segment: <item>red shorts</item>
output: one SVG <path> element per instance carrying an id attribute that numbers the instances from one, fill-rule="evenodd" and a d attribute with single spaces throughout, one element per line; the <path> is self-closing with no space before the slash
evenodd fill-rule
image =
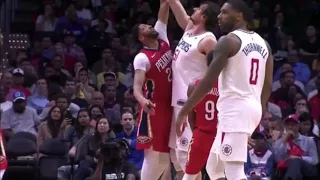
<path id="1" fill-rule="evenodd" d="M 143 143 L 142 146 L 145 150 L 152 146 L 153 151 L 164 152 L 170 152 L 170 149 L 168 145 L 170 136 L 172 113 L 173 110 L 170 104 L 163 105 L 159 103 L 157 103 L 155 109 L 155 115 L 147 115 L 142 111 L 144 110 L 140 110 L 140 115 L 138 121 L 139 121 L 143 120 L 140 118 L 147 118 L 147 121 L 150 122 L 148 129 L 150 130 L 148 130 L 151 135 L 151 141 L 147 143 L 150 145 L 143 146 Z M 141 141 L 139 146 L 136 147 L 141 147 Z M 138 133 L 139 135 L 139 130 Z M 142 148 L 137 148 L 140 149 Z"/>
<path id="2" fill-rule="evenodd" d="M 193 137 L 190 143 L 190 146 L 188 152 L 187 162 L 186 166 L 186 170 L 185 170 L 187 174 L 196 174 L 200 172 L 205 165 L 210 152 L 211 147 L 215 137 L 216 133 L 212 133 L 204 132 L 199 129 L 195 129 L 193 132 Z"/>

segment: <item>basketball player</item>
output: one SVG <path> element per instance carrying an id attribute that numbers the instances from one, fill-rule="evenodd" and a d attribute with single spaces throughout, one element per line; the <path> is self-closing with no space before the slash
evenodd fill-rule
<path id="1" fill-rule="evenodd" d="M 219 7 L 210 2 L 202 4 L 197 8 L 195 8 L 193 13 L 190 17 L 187 14 L 179 0 L 168 0 L 170 6 L 180 27 L 184 30 L 183 36 L 178 44 L 174 53 L 174 56 L 172 64 L 173 74 L 173 87 L 172 98 L 173 114 L 174 114 L 172 122 L 169 147 L 171 148 L 171 155 L 174 154 L 176 148 L 176 156 L 179 164 L 175 163 L 174 156 L 171 157 L 177 171 L 180 167 L 184 172 L 186 165 L 187 157 L 187 153 L 192 135 L 190 127 L 186 126 L 180 139 L 177 139 L 175 127 L 175 120 L 182 106 L 187 98 L 187 93 L 188 85 L 198 79 L 202 78 L 207 68 L 207 64 L 206 55 L 215 47 L 216 39 L 214 35 L 211 31 L 213 31 L 217 23 L 216 17 L 219 12 Z M 182 172 L 177 173 L 179 174 L 181 179 Z"/>
<path id="2" fill-rule="evenodd" d="M 217 106 L 219 113 L 219 122 L 217 134 L 210 152 L 218 152 L 218 159 L 214 153 L 210 153 L 207 166 L 207 171 L 216 171 L 207 174 L 219 174 L 224 169 L 227 180 L 236 180 L 247 179 L 244 170 L 244 164 L 247 158 L 247 148 L 248 138 L 259 124 L 262 114 L 262 106 L 265 106 L 271 92 L 273 68 L 273 59 L 270 47 L 267 42 L 256 33 L 248 30 L 247 25 L 252 19 L 251 11 L 247 4 L 242 0 L 228 0 L 222 7 L 218 19 L 221 30 L 229 34 L 220 38 L 215 48 L 212 61 L 205 76 L 198 84 L 195 89 L 182 108 L 178 116 L 178 121 L 183 120 L 192 109 L 211 89 L 214 82 L 219 78 L 219 98 Z M 220 159 L 224 163 L 219 163 Z"/>
<path id="3" fill-rule="evenodd" d="M 172 54 L 167 36 L 167 24 L 169 13 L 169 7 L 166 1 L 161 1 L 158 16 L 158 20 L 153 28 L 152 26 L 145 24 L 138 24 L 133 29 L 133 37 L 145 47 L 138 53 L 134 59 L 134 67 L 135 71 L 134 82 L 134 96 L 140 104 L 141 108 L 138 121 L 137 149 L 143 149 L 145 154 L 141 172 L 141 180 L 158 180 L 161 176 L 170 166 L 170 157 L 169 152 L 170 150 L 168 146 L 170 130 L 170 124 L 172 116 L 171 100 L 172 84 L 171 64 L 172 58 Z"/>
<path id="4" fill-rule="evenodd" d="M 216 104 L 219 96 L 218 89 L 218 82 L 216 82 L 213 87 L 211 91 L 202 99 L 188 115 L 189 124 L 193 132 L 192 139 L 189 148 L 187 161 L 186 168 L 183 180 L 194 180 L 197 178 L 197 174 L 202 170 L 206 163 L 210 152 L 211 146 L 216 135 L 217 121 L 218 123 L 217 116 L 218 112 L 216 108 Z M 188 95 L 190 95 L 199 81 L 198 79 L 196 82 L 189 85 L 188 91 Z"/>

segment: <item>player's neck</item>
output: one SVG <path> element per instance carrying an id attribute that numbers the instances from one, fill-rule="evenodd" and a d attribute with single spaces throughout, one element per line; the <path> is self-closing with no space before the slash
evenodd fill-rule
<path id="1" fill-rule="evenodd" d="M 144 46 L 151 49 L 157 49 L 159 45 L 158 41 L 156 38 L 155 40 L 151 40 L 147 42 L 144 43 Z"/>
<path id="2" fill-rule="evenodd" d="M 249 31 L 246 24 L 240 24 L 236 26 L 235 26 L 234 30 L 241 29 L 239 30 Z"/>
<path id="3" fill-rule="evenodd" d="M 202 34 L 202 33 L 206 32 L 206 31 L 203 25 L 199 24 L 200 25 L 195 25 L 192 30 L 192 34 L 193 36 Z"/>

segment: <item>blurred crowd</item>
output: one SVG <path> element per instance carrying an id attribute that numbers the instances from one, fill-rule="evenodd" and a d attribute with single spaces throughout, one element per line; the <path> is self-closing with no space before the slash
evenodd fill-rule
<path id="1" fill-rule="evenodd" d="M 91 176 L 99 169 L 98 155 L 111 150 L 106 147 L 97 153 L 103 143 L 113 139 L 119 139 L 118 143 L 109 142 L 109 146 L 120 148 L 117 144 L 123 145 L 128 152 L 120 153 L 119 158 L 124 158 L 126 162 L 124 173 L 132 175 L 138 178 L 143 159 L 143 152 L 135 149 L 137 104 L 133 96 L 133 60 L 139 49 L 138 45 L 133 42 L 131 36 L 131 27 L 137 23 L 155 24 L 159 5 L 158 0 L 64 0 L 44 0 L 38 3 L 43 4 L 42 11 L 34 14 L 34 33 L 30 34 L 31 47 L 10 52 L 8 70 L 2 73 L 0 87 L 1 130 L 8 146 L 17 134 L 25 132 L 31 133 L 36 137 L 35 146 L 39 159 L 52 154 L 50 145 L 62 143 L 68 147 L 66 152 L 70 157 L 54 171 L 60 180 L 69 179 L 71 175 L 76 180 L 82 180 Z M 265 179 L 273 176 L 289 179 L 295 177 L 307 178 L 316 176 L 319 168 L 320 136 L 318 123 L 320 119 L 320 38 L 318 33 L 319 25 L 320 2 L 310 0 L 301 0 L 259 1 L 249 0 L 255 18 L 250 28 L 264 37 L 272 47 L 275 63 L 273 90 L 269 103 L 257 131 L 252 136 L 256 141 L 256 147 L 248 151 L 248 161 L 245 167 L 247 176 L 252 179 Z M 177 44 L 182 34 L 172 14 L 169 20 L 168 35 L 173 50 Z M 192 7 L 197 6 L 201 1 L 181 0 L 188 12 L 192 12 Z M 104 165 L 102 169 L 111 180 L 116 173 L 116 167 L 109 167 L 107 171 Z M 217 27 L 215 33 L 217 38 L 222 35 Z M 212 0 L 221 5 L 224 0 Z M 111 158 L 109 162 L 120 160 Z"/>

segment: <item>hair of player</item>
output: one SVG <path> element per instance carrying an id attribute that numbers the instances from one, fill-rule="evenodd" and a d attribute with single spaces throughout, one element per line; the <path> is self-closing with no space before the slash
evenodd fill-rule
<path id="1" fill-rule="evenodd" d="M 205 27 L 207 31 L 214 31 L 218 22 L 217 16 L 220 14 L 220 7 L 216 4 L 212 2 L 208 1 L 204 2 L 200 4 L 206 4 L 207 6 L 202 12 L 205 17 L 206 15 Z"/>
<path id="2" fill-rule="evenodd" d="M 253 19 L 253 17 L 252 10 L 251 10 L 246 2 L 242 0 L 227 0 L 227 4 L 228 2 L 232 7 L 234 9 L 237 11 L 242 13 L 243 15 L 244 20 L 249 24 L 252 23 Z"/>
<path id="3" fill-rule="evenodd" d="M 132 37 L 133 41 L 137 43 L 141 43 L 139 39 L 139 28 L 140 24 L 138 24 L 134 25 L 134 27 L 132 29 Z"/>

